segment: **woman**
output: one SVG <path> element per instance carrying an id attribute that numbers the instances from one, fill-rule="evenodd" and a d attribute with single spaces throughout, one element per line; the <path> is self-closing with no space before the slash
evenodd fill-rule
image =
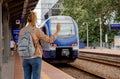
<path id="1" fill-rule="evenodd" d="M 42 48 L 40 44 L 39 45 L 39 40 L 42 40 L 48 43 L 52 43 L 56 38 L 60 30 L 60 24 L 58 23 L 56 28 L 57 30 L 53 35 L 49 37 L 44 34 L 40 29 L 36 27 L 36 23 L 37 19 L 36 14 L 34 12 L 30 12 L 30 13 L 27 19 L 28 25 L 22 29 L 21 29 L 20 33 L 20 37 L 23 33 L 25 29 L 26 31 L 30 29 L 34 29 L 31 31 L 32 38 L 33 36 L 33 42 L 36 48 L 36 50 L 34 54 L 35 55 L 29 58 L 23 58 L 23 63 L 24 75 L 24 79 L 31 79 L 31 75 L 33 78 L 34 79 L 40 79 L 41 65 L 42 59 L 42 55 L 43 51 L 42 53 Z"/>

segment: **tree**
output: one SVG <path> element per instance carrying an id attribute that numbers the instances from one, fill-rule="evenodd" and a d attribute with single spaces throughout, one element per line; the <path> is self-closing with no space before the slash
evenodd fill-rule
<path id="1" fill-rule="evenodd" d="M 113 31 L 109 30 L 109 24 L 111 21 L 111 20 L 118 22 L 119 22 L 120 18 L 120 8 L 119 10 L 120 4 L 120 0 L 74 0 L 76 1 L 72 0 L 61 0 L 62 4 L 63 4 L 64 8 L 65 9 L 61 10 L 61 14 L 66 15 L 73 17 L 76 21 L 79 27 L 79 35 L 80 39 L 85 40 L 86 40 L 86 28 L 85 24 L 83 27 L 83 23 L 86 22 L 89 24 L 89 38 L 90 42 L 98 42 L 100 41 L 99 38 L 100 37 L 99 30 L 100 32 L 99 27 L 99 21 L 95 21 L 96 19 L 101 18 L 102 22 L 103 35 L 103 39 L 102 39 L 104 42 L 104 37 L 106 33 L 109 35 L 109 42 L 112 42 L 114 37 L 114 35 L 116 35 L 120 33 L 117 31 Z"/>

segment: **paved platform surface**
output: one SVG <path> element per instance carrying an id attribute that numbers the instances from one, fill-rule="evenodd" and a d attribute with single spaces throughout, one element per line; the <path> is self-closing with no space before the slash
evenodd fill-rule
<path id="1" fill-rule="evenodd" d="M 2 66 L 2 79 L 24 79 L 23 71 L 22 66 L 22 59 L 17 55 L 13 57 L 10 57 L 8 63 L 4 63 Z M 76 79 L 67 74 L 58 69 L 47 63 L 43 61 L 42 62 L 42 68 L 41 75 L 41 79 Z"/>
<path id="2" fill-rule="evenodd" d="M 2 66 L 2 79 L 14 79 L 14 57 L 9 57 L 8 62 L 9 63 L 3 63 Z"/>

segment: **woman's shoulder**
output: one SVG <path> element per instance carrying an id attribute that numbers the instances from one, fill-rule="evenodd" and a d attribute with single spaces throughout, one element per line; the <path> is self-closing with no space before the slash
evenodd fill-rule
<path id="1" fill-rule="evenodd" d="M 34 27 L 34 30 L 37 32 L 39 32 L 40 28 L 36 27 Z"/>
<path id="2" fill-rule="evenodd" d="M 22 31 L 26 29 L 26 27 L 24 27 L 19 30 Z"/>

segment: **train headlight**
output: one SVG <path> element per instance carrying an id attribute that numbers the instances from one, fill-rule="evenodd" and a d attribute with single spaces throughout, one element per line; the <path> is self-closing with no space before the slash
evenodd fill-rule
<path id="1" fill-rule="evenodd" d="M 59 45 L 52 43 L 52 44 L 50 45 L 55 47 Z"/>
<path id="2" fill-rule="evenodd" d="M 73 44 L 70 45 L 72 46 L 77 46 L 77 43 L 73 43 Z"/>

